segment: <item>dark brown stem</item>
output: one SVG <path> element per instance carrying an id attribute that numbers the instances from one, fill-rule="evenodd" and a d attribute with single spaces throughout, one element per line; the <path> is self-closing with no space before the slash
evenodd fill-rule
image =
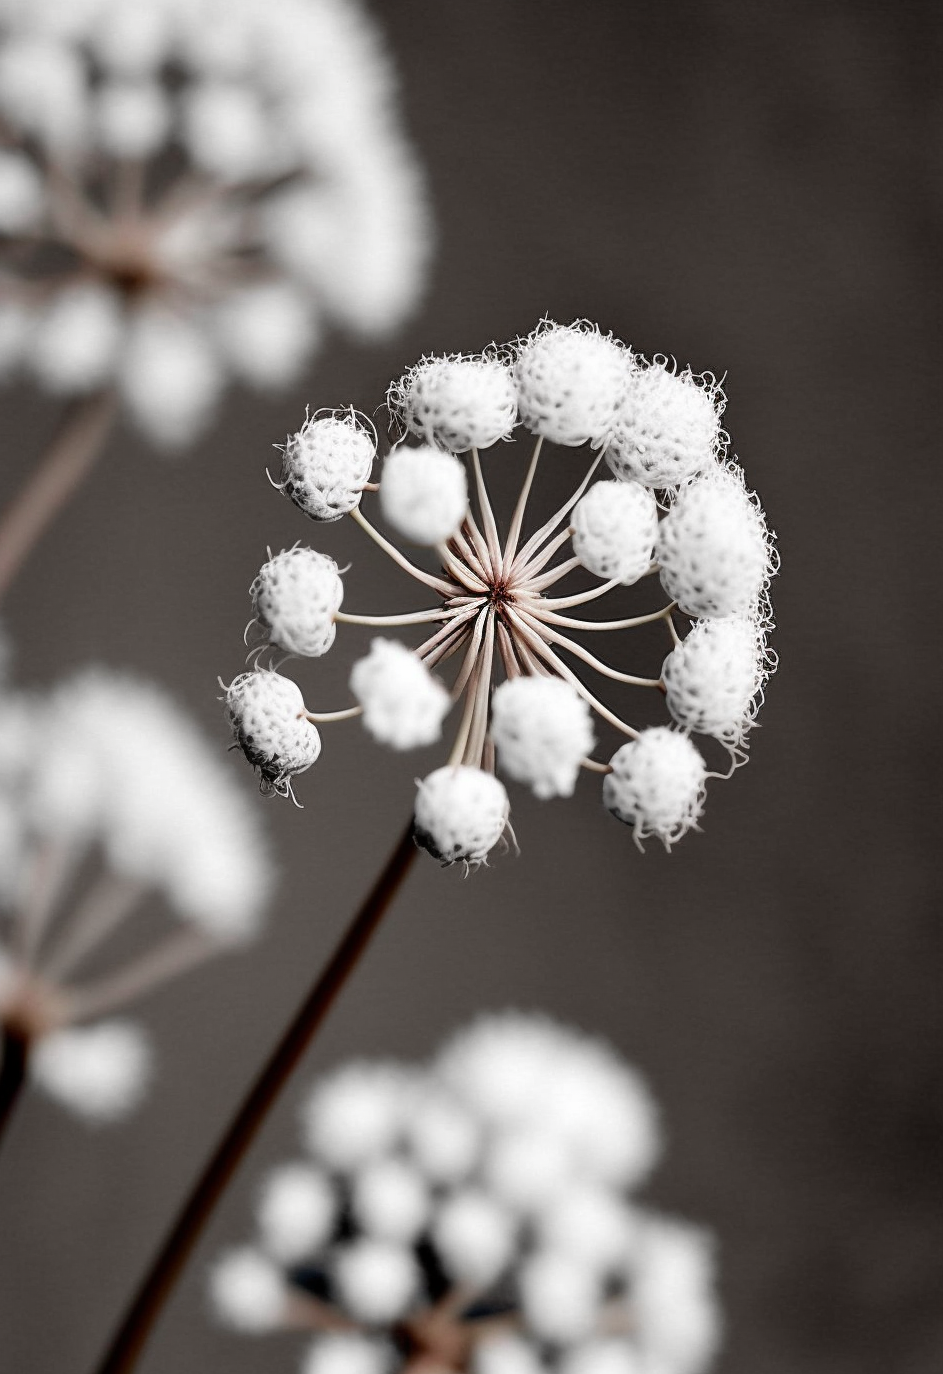
<path id="1" fill-rule="evenodd" d="M 102 449 L 116 410 L 116 398 L 111 390 L 72 402 L 67 409 L 52 443 L 19 492 L 0 518 L 0 598 L 4 595 L 37 540 L 91 470 Z"/>
<path id="2" fill-rule="evenodd" d="M 214 1208 L 275 1101 L 364 952 L 417 853 L 410 824 L 365 901 L 279 1042 L 209 1161 L 158 1254 L 98 1369 L 98 1374 L 126 1374 L 133 1369 L 150 1332 Z"/>
<path id="3" fill-rule="evenodd" d="M 4 1025 L 2 1033 L 2 1051 L 0 1051 L 0 1139 L 2 1139 L 25 1081 L 29 1047 L 29 1037 L 20 1029 L 11 1025 Z"/>

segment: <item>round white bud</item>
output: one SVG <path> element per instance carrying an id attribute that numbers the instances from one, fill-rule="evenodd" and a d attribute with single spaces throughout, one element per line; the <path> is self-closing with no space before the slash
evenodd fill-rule
<path id="1" fill-rule="evenodd" d="M 645 574 L 651 566 L 658 527 L 657 503 L 652 492 L 634 482 L 605 480 L 595 483 L 575 506 L 571 518 L 574 552 L 584 566 L 592 573 L 608 581 L 617 579 L 625 585 L 633 583 Z"/>
<path id="2" fill-rule="evenodd" d="M 8 150 L 0 150 L 0 233 L 14 235 L 33 228 L 42 217 L 45 206 L 45 193 L 39 172 L 32 160 L 21 153 Z"/>
<path id="3" fill-rule="evenodd" d="M 317 414 L 307 419 L 303 427 L 288 439 L 284 451 L 280 486 L 290 500 L 312 519 L 325 522 L 336 521 L 360 505 L 363 485 L 369 480 L 376 451 L 376 436 L 369 422 L 351 410 Z"/>
<path id="4" fill-rule="evenodd" d="M 283 1320 L 287 1294 L 283 1276 L 275 1264 L 259 1251 L 249 1245 L 227 1250 L 216 1262 L 209 1274 L 209 1297 L 215 1315 L 221 1323 L 241 1332 L 259 1334 L 277 1329 Z"/>
<path id="5" fill-rule="evenodd" d="M 428 443 L 457 452 L 486 448 L 510 436 L 517 419 L 517 399 L 510 368 L 499 358 L 484 356 L 429 357 L 423 359 L 390 388 L 387 404 L 409 430 Z"/>
<path id="6" fill-rule="evenodd" d="M 409 1079 L 404 1070 L 391 1064 L 361 1062 L 348 1065 L 317 1085 L 303 1109 L 304 1134 L 308 1148 L 331 1168 L 345 1173 L 356 1171 L 391 1148 L 403 1125 L 404 1100 L 409 1088 Z"/>
<path id="7" fill-rule="evenodd" d="M 414 832 L 417 843 L 445 865 L 460 861 L 477 864 L 486 860 L 488 854 L 504 833 L 510 806 L 505 789 L 495 777 L 475 767 L 446 765 L 430 774 L 419 784 L 414 811 Z"/>
<path id="8" fill-rule="evenodd" d="M 662 726 L 643 730 L 638 739 L 621 747 L 611 759 L 612 772 L 603 781 L 603 803 L 619 820 L 633 826 L 637 842 L 653 835 L 662 840 L 666 849 L 694 826 L 702 812 L 706 772 L 704 760 L 686 735 Z"/>
<path id="9" fill-rule="evenodd" d="M 107 1123 L 124 1117 L 137 1106 L 145 1094 L 152 1072 L 151 1050 L 143 1031 L 135 1024 L 120 1019 L 85 1027 L 68 1027 L 45 1036 L 37 1043 L 30 1058 L 30 1071 L 34 1080 L 43 1090 L 91 1124 Z"/>
<path id="10" fill-rule="evenodd" d="M 511 1260 L 515 1248 L 517 1227 L 511 1215 L 496 1201 L 479 1189 L 467 1189 L 450 1196 L 437 1211 L 431 1238 L 447 1272 L 454 1281 L 484 1288 L 494 1283 Z"/>
<path id="11" fill-rule="evenodd" d="M 607 441 L 625 392 L 627 376 L 633 365 L 629 349 L 610 336 L 601 335 L 598 327 L 579 322 L 565 327 L 546 320 L 520 344 L 513 370 L 521 418 L 526 427 L 532 432 L 560 445 L 577 446 L 589 441 L 595 447 Z"/>
<path id="12" fill-rule="evenodd" d="M 428 1191 L 417 1170 L 403 1160 L 393 1157 L 378 1160 L 368 1165 L 355 1180 L 352 1192 L 352 1208 L 354 1217 L 362 1229 L 377 1238 L 409 1244 L 414 1241 L 426 1223 L 430 1209 Z"/>
<path id="13" fill-rule="evenodd" d="M 103 385 L 111 375 L 115 366 L 122 334 L 122 307 L 117 293 L 100 283 L 86 282 L 64 288 L 52 296 L 35 323 L 30 345 L 30 359 L 33 370 L 42 384 L 52 391 L 66 394 L 90 392 Z"/>
<path id="14" fill-rule="evenodd" d="M 126 339 L 122 344 L 119 381 L 123 398 L 137 423 L 151 441 L 167 450 L 177 449 L 186 444 L 207 424 L 225 384 L 225 375 L 218 354 L 204 330 L 197 322 L 158 305 L 143 305 L 134 312 Z"/>
<path id="15" fill-rule="evenodd" d="M 284 387 L 295 380 L 316 342 L 317 334 L 310 302 L 293 283 L 278 281 L 247 286 L 228 294 L 220 303 L 216 316 L 219 344 L 236 374 L 251 386 L 264 390 Z"/>
<path id="16" fill-rule="evenodd" d="M 309 1349 L 302 1363 L 301 1374 L 387 1374 L 393 1364 L 391 1349 L 385 1342 L 368 1337 L 358 1332 L 327 1333 L 319 1337 Z"/>
<path id="17" fill-rule="evenodd" d="M 320 754 L 321 743 L 318 731 L 306 718 L 302 694 L 294 682 L 272 671 L 258 670 L 242 674 L 231 683 L 226 692 L 226 703 L 229 719 L 235 738 L 251 764 L 260 770 L 263 790 L 286 795 L 290 792 L 290 778 L 312 766 Z"/>
<path id="18" fill-rule="evenodd" d="M 476 1342 L 473 1352 L 473 1374 L 545 1374 L 546 1368 L 533 1344 L 521 1336 L 499 1335 Z"/>
<path id="19" fill-rule="evenodd" d="M 710 1236 L 694 1227 L 679 1222 L 656 1219 L 647 1224 L 632 1287 L 632 1308 L 639 1344 L 653 1363 L 681 1374 L 701 1374 L 709 1366 L 720 1342 L 721 1321 L 714 1289 L 713 1247 Z"/>
<path id="20" fill-rule="evenodd" d="M 579 1263 L 601 1272 L 610 1272 L 625 1261 L 632 1250 L 637 1230 L 637 1220 L 617 1192 L 585 1182 L 569 1187 L 557 1197 L 539 1219 L 539 1237 L 547 1247 L 572 1256 Z"/>
<path id="21" fill-rule="evenodd" d="M 739 470 L 719 466 L 682 488 L 660 527 L 655 555 L 661 567 L 661 580 L 668 595 L 689 615 L 709 618 L 748 614 L 765 587 L 772 572 L 771 542 L 762 511 L 745 488 Z"/>
<path id="22" fill-rule="evenodd" d="M 412 1105 L 405 1124 L 407 1138 L 417 1162 L 427 1176 L 435 1183 L 456 1183 L 469 1174 L 477 1159 L 480 1133 L 474 1117 L 449 1094 L 439 1091 L 424 1091 Z"/>
<path id="23" fill-rule="evenodd" d="M 765 678 L 763 633 L 755 621 L 749 618 L 729 617 L 724 619 L 697 621 L 683 641 L 665 660 L 662 671 L 668 708 L 674 720 L 685 729 L 714 736 L 727 744 L 742 745 L 755 716 Z"/>
<path id="24" fill-rule="evenodd" d="M 257 1205 L 257 1219 L 260 1241 L 265 1251 L 281 1264 L 288 1265 L 294 1264 L 314 1254 L 324 1246 L 332 1234 L 337 1212 L 337 1199 L 333 1188 L 325 1174 L 308 1164 L 292 1163 L 273 1170 L 263 1182 Z"/>
<path id="25" fill-rule="evenodd" d="M 420 1272 L 416 1259 L 409 1249 L 391 1242 L 361 1237 L 338 1252 L 334 1263 L 334 1275 L 341 1301 L 349 1312 L 358 1320 L 368 1324 L 383 1324 L 391 1322 L 402 1316 L 411 1304 L 420 1286 Z"/>
<path id="26" fill-rule="evenodd" d="M 491 731 L 502 769 L 515 779 L 530 785 L 536 797 L 572 796 L 582 759 L 593 749 L 594 738 L 589 708 L 572 686 L 560 679 L 540 676 L 530 676 L 506 680 L 493 693 Z"/>
<path id="27" fill-rule="evenodd" d="M 265 175 L 276 143 L 256 93 L 243 83 L 207 82 L 190 89 L 185 99 L 183 133 L 185 144 L 194 162 L 222 182 L 234 183 Z"/>
<path id="28" fill-rule="evenodd" d="M 115 157 L 135 160 L 150 157 L 162 146 L 169 132 L 172 113 L 170 102 L 160 85 L 153 81 L 121 80 L 104 83 L 96 96 L 95 111 L 99 139 L 103 150 Z"/>
<path id="29" fill-rule="evenodd" d="M 350 676 L 350 690 L 363 708 L 363 725 L 375 739 L 396 749 L 403 750 L 430 744 L 440 738 L 442 721 L 451 707 L 451 697 L 441 681 L 430 672 L 416 654 L 398 641 L 377 638 L 373 640 L 369 654 L 355 663 Z"/>
<path id="30" fill-rule="evenodd" d="M 428 445 L 414 448 L 400 446 L 391 451 L 384 463 L 379 493 L 381 510 L 385 519 L 402 536 L 419 545 L 432 545 L 447 541 L 461 526 L 468 508 L 467 477 L 459 458 Z"/>
<path id="31" fill-rule="evenodd" d="M 595 1339 L 579 1345 L 566 1353 L 560 1365 L 560 1374 L 656 1374 L 652 1367 L 642 1359 L 635 1347 L 627 1339 L 610 1338 L 606 1339 Z M 672 1369 L 668 1365 L 665 1374 Z"/>
<path id="32" fill-rule="evenodd" d="M 625 396 L 605 455 L 607 463 L 619 479 L 636 481 L 650 488 L 673 488 L 695 476 L 714 461 L 723 445 L 719 418 L 726 398 L 712 377 L 696 378 L 689 369 L 679 372 L 670 371 L 665 363 L 659 360 L 630 374 Z"/>
<path id="33" fill-rule="evenodd" d="M 520 1284 L 523 1313 L 528 1324 L 539 1337 L 553 1344 L 568 1344 L 587 1338 L 595 1329 L 601 1293 L 597 1276 L 568 1256 L 550 1251 L 537 1251 L 525 1263 L 521 1271 Z"/>
<path id="34" fill-rule="evenodd" d="M 336 562 L 332 558 L 306 547 L 295 546 L 276 555 L 261 568 L 250 589 L 254 613 L 268 637 L 268 642 L 291 653 L 307 657 L 320 657 L 333 645 L 336 633 L 334 616 L 343 601 L 343 585 Z"/>
<path id="35" fill-rule="evenodd" d="M 558 1135 L 547 1131 L 542 1121 L 538 1124 L 502 1130 L 492 1142 L 484 1162 L 484 1175 L 489 1187 L 506 1203 L 525 1213 L 538 1212 L 565 1188 L 573 1172 L 572 1152 Z"/>

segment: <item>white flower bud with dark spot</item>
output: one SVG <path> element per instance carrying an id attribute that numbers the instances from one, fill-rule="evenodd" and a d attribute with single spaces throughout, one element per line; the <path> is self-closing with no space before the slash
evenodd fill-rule
<path id="1" fill-rule="evenodd" d="M 579 322 L 565 327 L 546 320 L 519 344 L 513 370 L 522 422 L 532 432 L 561 445 L 576 446 L 589 442 L 598 447 L 608 439 L 625 393 L 627 376 L 633 365 L 631 352 L 615 338 L 601 334 L 598 327 Z"/>
<path id="2" fill-rule="evenodd" d="M 665 660 L 662 672 L 668 709 L 676 722 L 685 729 L 714 736 L 727 744 L 742 746 L 755 716 L 766 675 L 764 634 L 753 618 L 730 617 L 719 620 L 704 620 L 696 622 L 686 637 Z"/>
<path id="3" fill-rule="evenodd" d="M 510 436 L 517 419 L 517 397 L 509 366 L 498 358 L 486 355 L 459 357 L 431 357 L 423 359 L 390 388 L 388 406 L 404 427 L 428 443 L 459 453 L 474 448 L 486 448 Z"/>
<path id="4" fill-rule="evenodd" d="M 594 738 L 589 708 L 571 685 L 559 678 L 532 676 L 506 680 L 493 693 L 491 730 L 502 769 L 515 779 L 530 785 L 535 795 L 541 798 L 572 795 L 582 759 L 592 751 Z"/>
<path id="5" fill-rule="evenodd" d="M 612 471 L 623 481 L 632 480 L 651 488 L 674 488 L 704 470 L 719 456 L 724 442 L 719 421 L 726 399 L 712 377 L 696 378 L 689 369 L 679 372 L 670 371 L 664 361 L 656 360 L 646 367 L 634 370 L 629 377 L 627 389 L 605 457 Z"/>
<path id="6" fill-rule="evenodd" d="M 509 811 L 507 795 L 503 786 L 494 776 L 475 767 L 446 765 L 432 773 L 419 783 L 414 812 L 415 837 L 419 844 L 445 865 L 460 861 L 472 864 L 484 862 L 488 854 L 504 833 Z"/>
<path id="7" fill-rule="evenodd" d="M 574 554 L 589 571 L 608 581 L 617 579 L 625 585 L 633 583 L 645 574 L 651 566 L 658 527 L 657 503 L 652 493 L 636 483 L 606 480 L 595 483 L 575 506 L 571 518 Z"/>
<path id="8" fill-rule="evenodd" d="M 461 526 L 468 508 L 468 493 L 465 469 L 458 458 L 428 445 L 413 448 L 398 446 L 386 458 L 382 472 L 380 488 L 380 505 L 384 518 L 403 537 L 419 545 L 433 545 L 447 541 Z"/>
<path id="9" fill-rule="evenodd" d="M 375 739 L 396 749 L 403 750 L 430 744 L 440 738 L 442 722 L 451 705 L 450 695 L 440 680 L 430 672 L 416 654 L 398 641 L 377 638 L 373 640 L 369 654 L 355 663 L 350 676 L 350 690 L 363 708 L 363 725 Z"/>
<path id="10" fill-rule="evenodd" d="M 667 848 L 695 825 L 702 811 L 706 772 L 704 761 L 688 737 L 667 727 L 655 727 L 642 731 L 638 739 L 621 747 L 611 759 L 612 772 L 603 779 L 603 803 L 619 820 L 633 826 L 636 842 L 651 836 L 659 837 Z"/>
<path id="11" fill-rule="evenodd" d="M 310 548 L 297 546 L 280 552 L 263 565 L 250 589 L 254 613 L 272 645 L 305 657 L 320 657 L 331 648 L 336 634 L 334 616 L 343 601 L 343 584 L 335 560 Z"/>
<path id="12" fill-rule="evenodd" d="M 280 485 L 286 496 L 310 518 L 326 522 L 335 521 L 359 506 L 364 485 L 369 479 L 376 452 L 376 436 L 369 421 L 351 410 L 314 414 L 285 444 Z"/>
<path id="13" fill-rule="evenodd" d="M 263 790 L 289 795 L 291 777 L 310 768 L 320 755 L 321 743 L 317 728 L 306 719 L 302 694 L 294 682 L 274 672 L 257 670 L 239 675 L 226 690 L 226 703 L 229 720 L 236 740 L 252 765 L 260 769 Z"/>

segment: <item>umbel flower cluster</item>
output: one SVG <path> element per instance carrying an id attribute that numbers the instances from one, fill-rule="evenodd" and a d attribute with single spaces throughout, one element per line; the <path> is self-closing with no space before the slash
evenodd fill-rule
<path id="1" fill-rule="evenodd" d="M 255 1241 L 222 1254 L 211 1273 L 212 1304 L 221 1321 L 248 1334 L 295 1327 L 315 1334 L 301 1365 L 302 1374 L 396 1374 L 397 1370 L 489 1374 L 698 1374 L 710 1364 L 719 1336 L 710 1238 L 696 1227 L 655 1214 L 630 1197 L 657 1159 L 660 1134 L 645 1083 L 608 1046 L 537 1015 L 486 1015 L 453 1038 L 426 1068 L 374 1060 L 353 1062 L 317 1084 L 302 1108 L 304 1157 L 271 1171 L 258 1192 Z"/>
<path id="2" fill-rule="evenodd" d="M 22 366 L 48 391 L 74 397 L 114 384 L 138 424 L 159 444 L 184 444 L 203 426 L 229 377 L 266 389 L 289 383 L 317 349 L 328 321 L 369 339 L 396 327 L 414 306 L 424 279 L 430 236 L 422 176 L 399 124 L 391 66 L 370 20 L 356 0 L 0 0 L 0 376 Z"/>
<path id="3" fill-rule="evenodd" d="M 129 1003 L 170 978 L 223 951 L 243 945 L 257 934 L 272 875 L 259 823 L 211 747 L 180 709 L 155 686 L 121 673 L 92 668 L 43 693 L 3 692 L 0 732 L 0 1023 L 31 1046 L 28 1065 L 37 1084 L 92 1122 L 116 1118 L 134 1107 L 147 1086 L 152 1056 L 143 1031 L 121 1014 Z M 169 935 L 134 940 L 134 926 L 151 924 L 140 909 L 150 893 L 159 893 L 178 922 Z M 117 935 L 124 947 L 120 958 L 108 957 L 106 942 Z"/>
<path id="4" fill-rule="evenodd" d="M 389 389 L 388 406 L 402 437 L 384 460 L 378 485 L 370 481 L 378 443 L 369 422 L 351 410 L 316 412 L 285 445 L 279 489 L 311 519 L 328 523 L 348 514 L 392 559 L 439 598 L 435 608 L 382 617 L 341 611 L 345 587 L 333 558 L 300 544 L 269 558 L 250 589 L 258 644 L 255 669 L 234 679 L 225 697 L 234 735 L 270 790 L 290 794 L 292 778 L 315 763 L 321 748 L 318 724 L 359 715 L 374 738 L 399 750 L 435 742 L 451 708 L 459 708 L 454 744 L 447 762 L 420 782 L 415 807 L 416 840 L 443 862 L 481 863 L 506 832 L 510 803 L 494 767 L 543 798 L 571 795 L 581 767 L 603 774 L 603 801 L 640 841 L 653 835 L 669 846 L 698 822 L 709 769 L 690 734 L 712 736 L 741 762 L 770 667 L 768 586 L 776 559 L 765 517 L 739 466 L 727 456 L 721 414 L 725 399 L 715 379 L 645 358 L 585 321 L 563 327 L 544 320 L 528 337 L 477 356 L 425 357 Z M 425 624 L 431 635 L 416 649 L 379 637 L 349 676 L 355 705 L 331 712 L 309 710 L 295 682 L 258 662 L 265 651 L 315 658 L 328 652 L 340 623 L 389 627 Z M 545 444 L 564 451 L 597 450 L 572 496 L 550 519 L 525 536 L 526 505 Z M 584 645 L 583 638 L 626 631 L 662 621 L 671 645 L 667 657 L 643 675 L 618 670 Z M 489 498 L 479 449 L 492 449 L 488 462 L 507 465 L 514 455 L 504 444 L 519 426 L 537 437 L 516 505 L 502 536 Z M 586 677 L 663 693 L 672 724 L 638 729 L 604 703 Z M 664 594 L 651 612 L 617 620 L 572 616 L 572 610 L 656 573 Z M 408 542 L 435 549 L 442 569 L 434 574 L 414 564 L 362 515 L 361 498 L 376 489 L 383 520 Z M 593 757 L 597 724 L 624 741 L 603 760 Z M 581 569 L 584 589 L 559 596 L 548 591 Z M 460 665 L 450 687 L 431 671 L 455 655 Z M 593 482 L 603 462 L 610 475 Z"/>

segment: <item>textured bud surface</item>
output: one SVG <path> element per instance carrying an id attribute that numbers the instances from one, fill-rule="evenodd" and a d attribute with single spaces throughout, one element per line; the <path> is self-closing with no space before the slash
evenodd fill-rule
<path id="1" fill-rule="evenodd" d="M 674 372 L 658 360 L 646 367 L 634 370 L 628 378 L 627 388 L 606 453 L 606 462 L 619 479 L 636 481 L 652 488 L 676 487 L 709 466 L 719 454 L 722 444 L 720 418 L 725 398 L 711 378 L 697 379 L 689 370 Z"/>
<path id="2" fill-rule="evenodd" d="M 302 694 L 294 682 L 274 672 L 258 670 L 238 676 L 227 689 L 226 702 L 230 723 L 235 737 L 250 763 L 259 768 L 264 789 L 287 794 L 292 776 L 311 767 L 320 754 L 321 742 L 317 729 L 305 719 Z"/>
<path id="3" fill-rule="evenodd" d="M 697 621 L 682 643 L 666 658 L 662 672 L 668 707 L 674 720 L 685 729 L 712 735 L 726 743 L 735 745 L 743 743 L 759 704 L 757 699 L 765 680 L 763 636 L 755 621 L 747 618 L 730 617 L 720 620 Z"/>
<path id="4" fill-rule="evenodd" d="M 355 663 L 350 676 L 350 690 L 363 708 L 365 727 L 375 739 L 396 749 L 407 749 L 429 744 L 440 738 L 442 721 L 452 704 L 449 693 L 439 679 L 432 675 L 415 653 L 399 642 L 378 638 L 373 641 L 368 655 Z"/>
<path id="5" fill-rule="evenodd" d="M 465 469 L 459 459 L 425 444 L 417 448 L 398 447 L 391 452 L 384 463 L 380 488 L 380 505 L 384 517 L 402 536 L 419 545 L 433 545 L 449 539 L 459 528 L 468 508 L 468 493 Z"/>
<path id="6" fill-rule="evenodd" d="M 618 580 L 627 585 L 636 581 L 648 571 L 651 565 L 658 528 L 657 504 L 652 493 L 633 481 L 601 481 L 594 484 L 575 506 L 571 517 L 574 553 L 589 571 L 606 580 Z"/>
<path id="7" fill-rule="evenodd" d="M 636 840 L 640 841 L 652 835 L 660 839 L 667 848 L 695 825 L 702 809 L 706 772 L 704 761 L 688 737 L 667 727 L 653 727 L 642 732 L 639 738 L 621 747 L 611 759 L 612 772 L 603 781 L 603 803 L 620 820 L 633 826 Z"/>
<path id="8" fill-rule="evenodd" d="M 469 863 L 485 862 L 488 854 L 504 833 L 509 810 L 507 794 L 497 779 L 477 768 L 465 766 L 445 766 L 428 775 L 419 785 L 414 812 L 416 841 L 444 865 L 462 861 Z"/>
<path id="9" fill-rule="evenodd" d="M 425 358 L 390 388 L 388 405 L 411 432 L 427 442 L 458 453 L 474 448 L 486 448 L 509 436 L 517 420 L 517 398 L 509 367 L 499 359 L 485 356 L 467 357 Z"/>
<path id="10" fill-rule="evenodd" d="M 578 324 L 563 326 L 549 322 L 539 327 L 520 344 L 513 370 L 522 422 L 532 432 L 561 445 L 578 446 L 588 441 L 596 446 L 608 439 L 625 392 L 627 374 L 632 366 L 630 350 L 611 337 L 602 335 L 597 327 Z"/>
<path id="11" fill-rule="evenodd" d="M 530 785 L 535 795 L 541 798 L 572 795 L 582 759 L 591 753 L 594 741 L 590 712 L 586 704 L 569 684 L 557 678 L 533 676 L 505 681 L 495 690 L 492 701 L 492 733 L 502 769 L 515 779 Z"/>
<path id="12" fill-rule="evenodd" d="M 311 416 L 299 431 L 290 438 L 285 446 L 282 467 L 282 488 L 291 501 L 310 517 L 320 521 L 335 521 L 360 505 L 363 486 L 369 479 L 376 451 L 376 438 L 369 424 L 351 410 Z"/>
<path id="13" fill-rule="evenodd" d="M 744 486 L 738 469 L 719 466 L 682 488 L 659 529 L 656 554 L 661 570 L 661 581 L 669 596 L 689 615 L 708 618 L 747 614 L 765 589 L 772 571 L 770 538 L 762 512 Z"/>
<path id="14" fill-rule="evenodd" d="M 291 653 L 307 657 L 319 657 L 329 650 L 334 641 L 336 630 L 333 617 L 343 601 L 343 585 L 335 560 L 308 548 L 297 547 L 282 551 L 263 566 L 250 588 L 254 612 L 270 643 Z"/>

